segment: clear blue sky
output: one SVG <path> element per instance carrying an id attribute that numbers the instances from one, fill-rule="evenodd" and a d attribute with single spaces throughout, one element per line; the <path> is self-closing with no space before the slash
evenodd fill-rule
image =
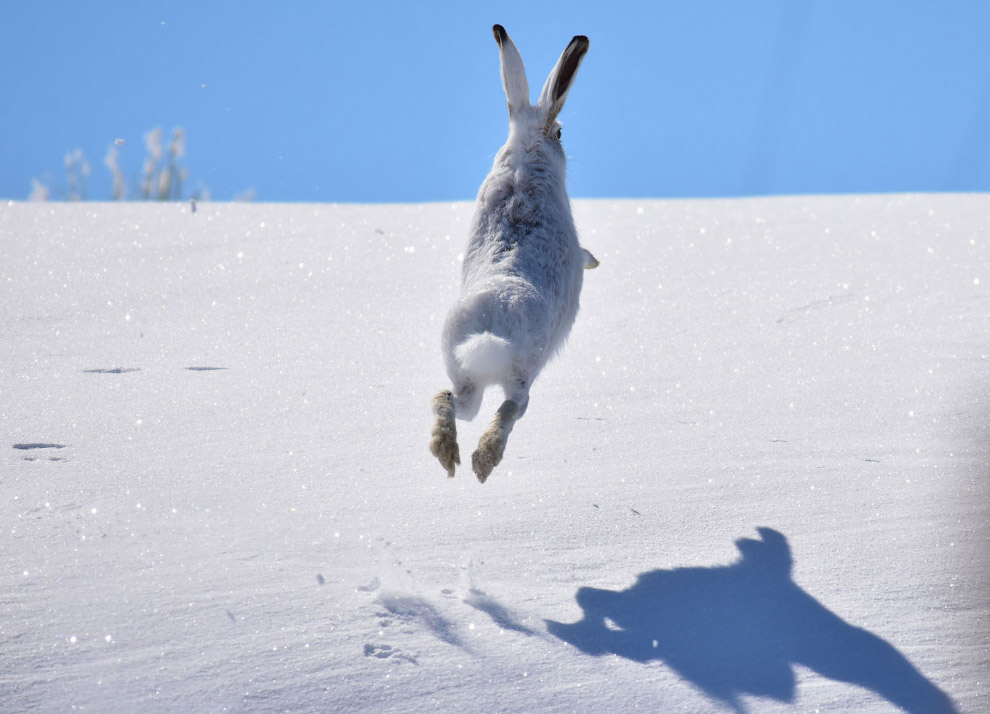
<path id="1" fill-rule="evenodd" d="M 153 126 L 185 128 L 189 185 L 201 183 L 220 201 L 252 188 L 261 201 L 410 202 L 472 199 L 506 133 L 507 121 L 491 24 L 503 23 L 523 54 L 534 95 L 572 35 L 588 34 L 591 47 L 562 115 L 572 197 L 659 197 L 895 191 L 990 191 L 990 1 L 814 0 L 631 2 L 407 2 L 186 2 L 7 0 L 0 5 L 0 197 L 24 199 L 35 177 L 51 185 L 55 198 L 65 191 L 64 155 L 79 147 L 92 165 L 87 197 L 106 201 L 112 189 L 103 158 L 113 140 L 122 139 L 121 162 L 130 181 L 137 177 L 144 157 L 143 134 Z"/>

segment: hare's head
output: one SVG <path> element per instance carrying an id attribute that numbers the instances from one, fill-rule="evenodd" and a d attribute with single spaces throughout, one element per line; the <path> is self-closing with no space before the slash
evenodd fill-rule
<path id="1" fill-rule="evenodd" d="M 530 105 L 528 84 L 522 59 L 518 50 L 501 25 L 494 25 L 493 32 L 500 50 L 502 75 L 508 106 L 512 134 L 529 145 L 546 140 L 559 147 L 561 129 L 557 119 L 580 64 L 589 47 L 588 37 L 576 35 L 563 52 L 545 83 L 536 106 Z"/>

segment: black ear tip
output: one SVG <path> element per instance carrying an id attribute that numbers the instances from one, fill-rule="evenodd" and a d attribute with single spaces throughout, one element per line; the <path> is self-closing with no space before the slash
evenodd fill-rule
<path id="1" fill-rule="evenodd" d="M 493 27 L 493 33 L 496 40 L 500 45 L 507 37 L 507 33 L 505 29 L 499 24 L 495 24 Z"/>
<path id="2" fill-rule="evenodd" d="M 581 48 L 582 52 L 587 51 L 590 44 L 588 37 L 583 35 L 578 35 L 580 36 L 575 36 L 572 40 L 572 44 L 576 44 Z"/>

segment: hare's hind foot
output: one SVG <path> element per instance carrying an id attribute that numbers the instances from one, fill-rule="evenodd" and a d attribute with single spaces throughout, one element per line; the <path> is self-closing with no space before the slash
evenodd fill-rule
<path id="1" fill-rule="evenodd" d="M 446 469 L 448 477 L 453 477 L 455 472 L 455 466 L 460 464 L 459 450 L 456 438 L 455 414 L 452 400 L 453 396 L 449 390 L 445 390 L 438 393 L 433 399 L 431 405 L 436 419 L 431 433 L 430 450 L 433 455 L 437 457 L 441 465 Z"/>
<path id="2" fill-rule="evenodd" d="M 515 401 L 506 400 L 498 409 L 493 420 L 480 439 L 478 448 L 472 456 L 472 467 L 479 481 L 484 483 L 495 467 L 499 464 L 502 459 L 509 434 L 519 413 L 519 406 Z"/>

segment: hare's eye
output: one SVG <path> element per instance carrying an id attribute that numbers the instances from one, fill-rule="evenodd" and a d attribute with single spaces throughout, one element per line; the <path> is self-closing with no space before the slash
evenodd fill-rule
<path id="1" fill-rule="evenodd" d="M 556 131 L 556 137 L 559 141 L 560 140 L 562 135 L 562 131 L 560 127 L 558 127 Z"/>

